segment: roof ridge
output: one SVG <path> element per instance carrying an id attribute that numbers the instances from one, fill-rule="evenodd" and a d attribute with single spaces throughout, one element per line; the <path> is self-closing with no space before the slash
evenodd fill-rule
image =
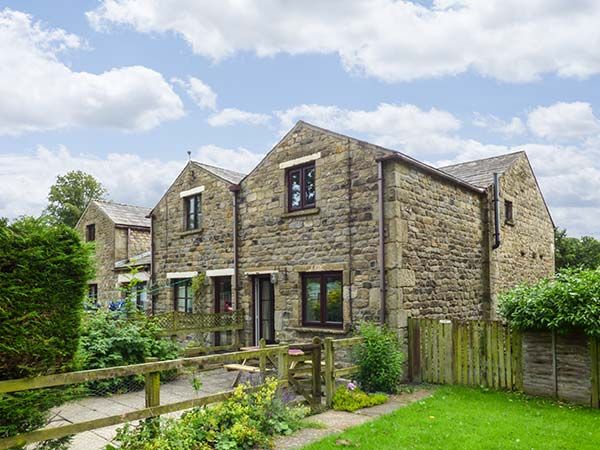
<path id="1" fill-rule="evenodd" d="M 210 167 L 235 173 L 241 175 L 246 175 L 246 173 L 224 167 L 213 165 L 215 164 L 210 164 L 195 160 L 191 160 L 192 162 L 196 164 Z"/>
<path id="2" fill-rule="evenodd" d="M 148 209 L 152 209 L 147 207 L 143 206 L 128 204 L 123 203 L 110 200 L 102 200 L 94 199 L 93 202 L 116 205 L 130 207 Z"/>
<path id="3" fill-rule="evenodd" d="M 438 167 L 438 169 L 444 170 L 442 169 L 452 167 L 456 166 L 470 163 L 483 161 L 500 158 L 501 157 L 510 156 L 518 154 L 525 154 L 527 153 L 523 150 L 519 150 L 511 152 L 502 154 L 501 154 L 494 156 L 470 160 L 459 163 L 452 164 Z"/>

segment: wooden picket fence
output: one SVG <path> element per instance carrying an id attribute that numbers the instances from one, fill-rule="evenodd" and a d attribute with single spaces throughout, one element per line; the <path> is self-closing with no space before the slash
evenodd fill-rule
<path id="1" fill-rule="evenodd" d="M 412 381 L 445 384 L 477 385 L 503 389 L 522 389 L 523 382 L 521 334 L 510 330 L 506 325 L 497 321 L 467 321 L 463 322 L 446 320 L 410 318 L 408 325 L 409 347 L 409 377 Z"/>

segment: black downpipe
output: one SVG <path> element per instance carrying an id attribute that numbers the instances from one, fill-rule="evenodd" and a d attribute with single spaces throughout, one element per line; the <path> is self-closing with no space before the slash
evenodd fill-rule
<path id="1" fill-rule="evenodd" d="M 500 246 L 501 242 L 500 233 L 500 193 L 499 178 L 498 173 L 493 173 L 493 186 L 494 194 L 493 192 L 494 214 L 494 243 L 491 249 L 496 249 Z"/>

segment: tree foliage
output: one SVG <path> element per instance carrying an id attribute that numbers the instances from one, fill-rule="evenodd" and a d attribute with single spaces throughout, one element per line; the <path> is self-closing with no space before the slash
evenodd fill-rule
<path id="1" fill-rule="evenodd" d="M 509 323 L 512 327 L 522 330 L 554 330 L 558 332 L 567 332 L 575 330 L 580 330 L 591 336 L 600 336 L 600 269 L 562 269 L 553 280 L 547 279 L 532 285 L 521 285 L 500 296 L 499 308 L 501 314 Z"/>
<path id="2" fill-rule="evenodd" d="M 581 238 L 568 237 L 565 229 L 555 229 L 555 258 L 557 270 L 570 267 L 576 267 L 590 269 L 594 269 L 600 266 L 600 241 L 590 236 L 585 236 Z"/>
<path id="3" fill-rule="evenodd" d="M 71 369 L 78 344 L 80 320 L 87 280 L 93 275 L 93 266 L 90 249 L 82 243 L 74 230 L 63 225 L 50 225 L 42 219 L 24 218 L 10 224 L 5 220 L 0 220 L 0 379 L 15 379 L 64 371 Z M 64 396 L 56 389 L 21 392 L 10 395 L 0 395 L 0 436 L 7 436 L 38 428 L 45 424 L 48 409 L 64 401 Z"/>
<path id="4" fill-rule="evenodd" d="M 91 175 L 81 171 L 70 171 L 64 175 L 58 176 L 55 184 L 51 186 L 48 198 L 49 203 L 46 210 L 46 215 L 56 222 L 65 224 L 73 228 L 81 216 L 88 203 L 92 200 L 100 200 L 105 199 L 107 192 L 100 182 Z"/>

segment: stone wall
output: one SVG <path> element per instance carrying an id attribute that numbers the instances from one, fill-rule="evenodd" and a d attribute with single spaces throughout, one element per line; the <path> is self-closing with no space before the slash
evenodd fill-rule
<path id="1" fill-rule="evenodd" d="M 553 276 L 555 267 L 554 254 L 554 228 L 526 156 L 522 156 L 511 168 L 500 177 L 500 200 L 501 246 L 491 252 L 492 301 L 495 307 L 499 294 L 523 282 L 535 282 L 543 278 Z M 512 224 L 505 220 L 505 200 L 513 201 L 513 220 Z M 490 223 L 493 223 L 492 193 L 490 192 L 488 199 L 490 211 Z M 490 236 L 493 241 L 493 229 Z"/>
<path id="2" fill-rule="evenodd" d="M 377 318 L 379 291 L 377 253 L 378 243 L 377 210 L 377 169 L 376 158 L 385 154 L 374 147 L 308 126 L 297 127 L 280 142 L 242 183 L 240 195 L 240 250 L 241 304 L 248 312 L 252 306 L 252 277 L 245 272 L 277 271 L 277 282 L 275 286 L 275 325 L 277 338 L 284 341 L 306 339 L 316 334 L 324 335 L 330 333 L 320 329 L 302 327 L 302 272 L 341 271 L 343 275 L 343 314 L 346 331 L 351 321 Z M 278 164 L 317 153 L 321 156 L 315 161 L 316 173 L 316 208 L 310 210 L 288 213 L 285 172 Z M 248 315 L 247 340 L 252 332 L 252 318 Z M 343 335 L 344 329 L 336 332 Z"/>
<path id="3" fill-rule="evenodd" d="M 117 276 L 114 271 L 115 255 L 115 229 L 114 224 L 93 202 L 86 210 L 83 216 L 76 227 L 81 236 L 84 241 L 86 237 L 86 226 L 90 224 L 95 224 L 95 237 L 94 248 L 95 268 L 96 270 L 94 279 L 89 281 L 88 284 L 98 284 L 98 299 L 101 304 L 106 304 L 110 301 L 120 297 L 117 287 Z"/>
<path id="4" fill-rule="evenodd" d="M 209 270 L 233 268 L 233 215 L 232 194 L 229 189 L 230 184 L 191 162 L 185 168 L 153 210 L 152 232 L 153 236 L 153 278 L 160 289 L 154 299 L 156 312 L 169 311 L 173 309 L 173 293 L 167 278 L 169 272 L 194 272 L 204 273 Z M 204 185 L 202 196 L 202 222 L 200 230 L 184 231 L 184 201 L 180 196 L 180 192 Z M 200 304 L 195 304 L 194 309 L 198 311 L 213 311 L 213 291 L 212 280 L 207 278 L 201 297 Z"/>
<path id="5" fill-rule="evenodd" d="M 479 193 L 433 175 L 428 174 L 403 162 L 389 162 L 385 172 L 386 188 L 386 251 L 388 316 L 399 328 L 406 327 L 406 316 L 453 319 L 480 319 L 489 316 L 486 234 L 487 228 L 484 196 Z"/>

